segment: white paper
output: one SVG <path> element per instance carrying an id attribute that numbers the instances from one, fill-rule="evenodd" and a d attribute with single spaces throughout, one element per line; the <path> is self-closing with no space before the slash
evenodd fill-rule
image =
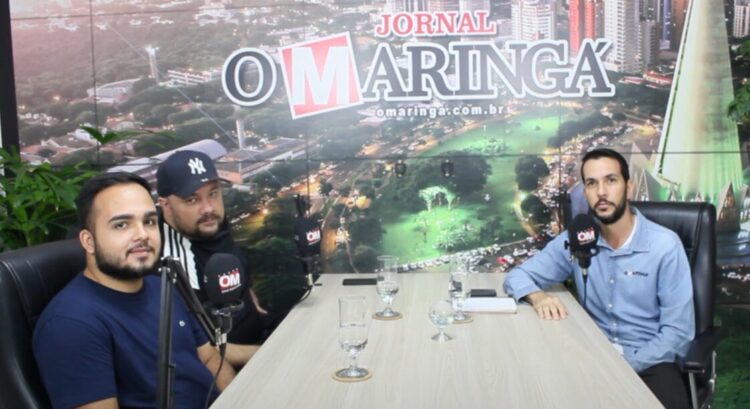
<path id="1" fill-rule="evenodd" d="M 464 311 L 469 312 L 482 312 L 505 313 L 517 313 L 517 305 L 514 299 L 510 297 L 474 297 L 466 299 L 464 306 Z"/>

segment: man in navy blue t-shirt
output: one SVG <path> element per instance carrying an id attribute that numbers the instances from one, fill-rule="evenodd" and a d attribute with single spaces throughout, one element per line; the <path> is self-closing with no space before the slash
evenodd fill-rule
<path id="1" fill-rule="evenodd" d="M 75 277 L 47 306 L 36 325 L 33 338 L 33 349 L 45 387 L 55 408 L 143 408 L 155 406 L 156 394 L 160 300 L 160 281 L 157 276 L 146 276 L 153 272 L 159 255 L 160 241 L 157 212 L 150 195 L 150 185 L 140 177 L 126 173 L 110 173 L 91 178 L 82 189 L 77 200 L 79 220 L 82 227 L 79 238 L 86 254 L 86 267 L 83 273 Z M 203 408 L 221 358 L 178 295 L 174 300 L 172 361 L 176 366 L 173 387 L 175 408 Z M 215 382 L 222 391 L 235 376 L 230 365 L 224 365 Z"/>

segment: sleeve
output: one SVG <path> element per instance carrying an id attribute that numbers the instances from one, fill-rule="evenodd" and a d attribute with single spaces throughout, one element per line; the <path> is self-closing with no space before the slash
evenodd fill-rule
<path id="1" fill-rule="evenodd" d="M 196 347 L 202 346 L 209 341 L 209 336 L 206 332 L 195 314 L 190 309 L 181 294 L 177 294 L 174 300 L 174 307 L 177 308 L 175 317 L 183 317 L 189 323 L 191 331 Z M 174 322 L 183 318 L 175 318 Z"/>
<path id="2" fill-rule="evenodd" d="M 198 320 L 195 315 L 187 311 L 188 320 L 190 323 L 191 328 L 196 347 L 200 347 L 210 341 L 209 340 L 208 335 L 200 324 Z"/>
<path id="3" fill-rule="evenodd" d="M 503 286 L 504 291 L 518 301 L 530 293 L 548 288 L 565 280 L 574 272 L 564 247 L 564 235 L 560 234 L 554 239 L 540 252 L 519 266 L 512 269 L 505 279 Z"/>
<path id="4" fill-rule="evenodd" d="M 691 273 L 687 258 L 679 239 L 675 238 L 678 242 L 673 245 L 663 258 L 659 270 L 657 283 L 658 287 L 657 292 L 659 307 L 659 329 L 655 337 L 634 353 L 626 358 L 635 371 L 639 372 L 659 362 L 674 362 L 685 356 L 695 332 L 695 322 Z"/>
<path id="5" fill-rule="evenodd" d="M 67 408 L 80 406 L 95 401 L 117 396 L 113 358 L 112 345 L 107 331 L 77 320 L 59 316 L 54 316 L 47 320 L 39 323 L 33 337 L 32 347 L 43 382 L 54 408 Z"/>

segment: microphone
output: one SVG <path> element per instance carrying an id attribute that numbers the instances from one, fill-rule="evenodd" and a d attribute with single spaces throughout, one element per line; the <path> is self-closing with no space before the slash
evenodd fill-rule
<path id="1" fill-rule="evenodd" d="M 582 272 L 583 279 L 587 280 L 588 269 L 591 264 L 591 258 L 596 255 L 599 251 L 597 244 L 600 234 L 600 230 L 599 226 L 590 214 L 584 213 L 576 216 L 571 223 L 568 229 L 568 239 L 565 243 L 565 247 L 570 249 L 571 256 L 577 260 Z"/>
<path id="2" fill-rule="evenodd" d="M 205 305 L 210 313 L 216 320 L 216 344 L 220 346 L 227 342 L 227 335 L 232 327 L 232 315 L 242 309 L 244 305 L 242 298 L 246 285 L 243 267 L 237 256 L 227 253 L 215 253 L 208 258 L 204 270 L 204 288 L 207 298 Z"/>
<path id="3" fill-rule="evenodd" d="M 298 252 L 302 261 L 305 276 L 307 277 L 307 285 L 313 287 L 316 260 L 319 256 L 321 243 L 321 229 L 317 221 L 306 217 L 295 218 L 294 235 L 294 240 L 297 246 Z"/>
<path id="4" fill-rule="evenodd" d="M 304 273 L 307 278 L 307 283 L 310 288 L 314 285 L 315 265 L 320 253 L 321 241 L 321 227 L 317 221 L 305 216 L 306 213 L 305 208 L 307 207 L 302 197 L 298 195 L 296 198 L 297 212 L 297 217 L 294 224 L 294 240 L 297 246 L 298 252 L 303 265 Z"/>
<path id="5" fill-rule="evenodd" d="M 319 255 L 321 244 L 321 229 L 317 221 L 306 217 L 295 218 L 294 239 L 301 257 L 313 257 Z"/>

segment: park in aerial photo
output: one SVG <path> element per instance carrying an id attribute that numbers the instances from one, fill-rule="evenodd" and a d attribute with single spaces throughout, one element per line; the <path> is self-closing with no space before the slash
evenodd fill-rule
<path id="1" fill-rule="evenodd" d="M 407 137 L 408 155 L 384 156 L 362 161 L 348 160 L 360 164 L 352 167 L 352 175 L 335 188 L 348 194 L 332 217 L 323 216 L 325 230 L 337 230 L 338 244 L 335 248 L 324 246 L 324 256 L 333 271 L 372 271 L 377 253 L 398 256 L 405 271 L 446 263 L 446 256 L 457 253 L 469 253 L 487 269 L 492 269 L 505 252 L 526 255 L 560 230 L 559 195 L 578 178 L 569 176 L 575 170 L 575 158 L 579 155 L 583 138 L 590 143 L 610 141 L 625 126 L 599 113 L 570 108 L 558 103 L 539 103 L 526 106 L 517 105 L 502 117 L 479 118 L 456 123 L 446 131 L 441 121 L 413 126 L 418 131 Z M 587 131 L 586 137 L 557 138 L 565 128 Z M 399 136 L 389 140 L 402 141 Z"/>
<path id="2" fill-rule="evenodd" d="M 547 147 L 547 140 L 556 134 L 561 115 L 554 108 L 521 114 L 515 117 L 485 122 L 447 139 L 406 162 L 410 171 L 432 173 L 434 177 L 428 180 L 435 185 L 422 187 L 413 179 L 393 181 L 372 210 L 382 216 L 384 230 L 382 251 L 409 260 L 431 259 L 444 254 L 507 241 L 523 239 L 531 233 L 520 211 L 520 202 L 529 194 L 519 191 L 514 170 L 518 162 L 528 155 L 558 156 L 558 152 Z M 434 157 L 452 161 L 454 174 L 447 177 L 441 173 L 440 165 L 444 162 Z M 395 202 L 400 204 L 410 212 L 393 212 Z M 411 205 L 402 203 L 407 200 L 418 202 Z"/>

